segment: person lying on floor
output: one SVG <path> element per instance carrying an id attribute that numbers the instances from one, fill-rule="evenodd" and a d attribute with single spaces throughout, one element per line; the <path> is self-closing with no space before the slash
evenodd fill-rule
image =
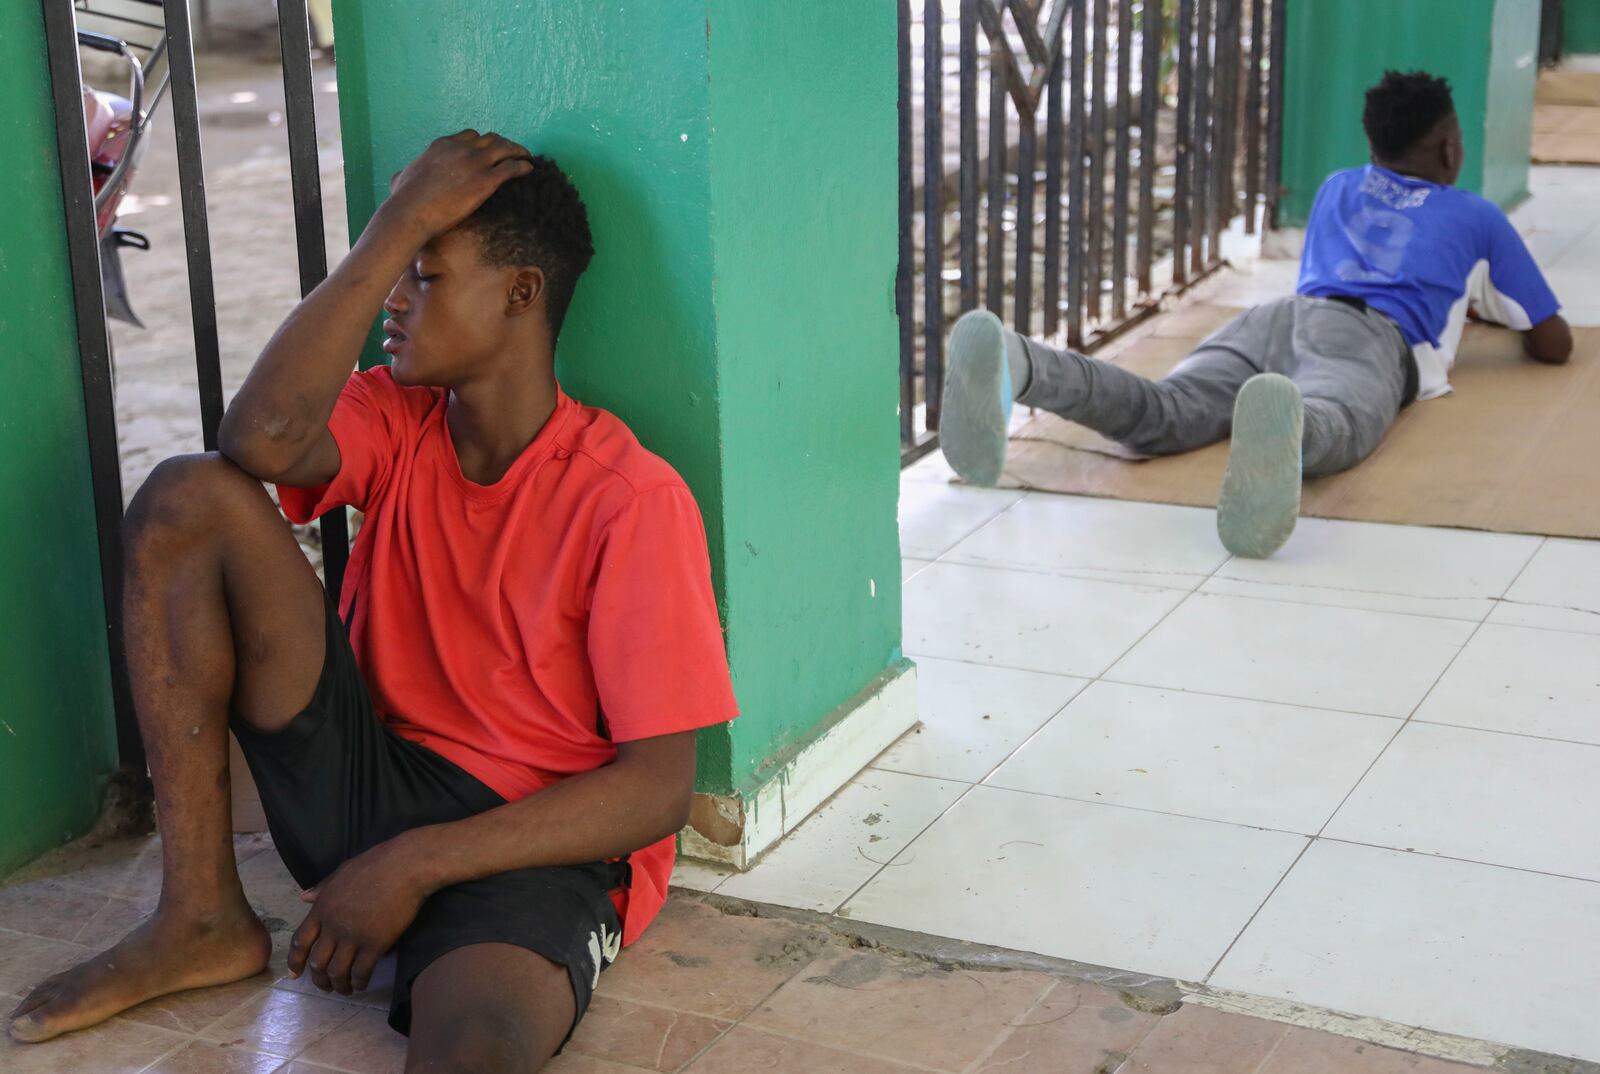
<path id="1" fill-rule="evenodd" d="M 576 286 L 593 253 L 585 207 L 558 166 L 499 136 L 467 130 L 436 141 L 392 181 L 391 193 L 340 267 L 293 311 L 262 353 L 221 424 L 221 453 L 167 460 L 140 489 L 127 513 L 125 614 L 129 672 L 155 790 L 164 878 L 158 910 L 114 948 L 41 984 L 13 1013 L 12 1038 L 37 1042 L 96 1023 L 154 996 L 253 977 L 268 965 L 272 942 L 241 891 L 230 840 L 228 730 L 235 732 L 255 778 L 276 848 L 310 905 L 287 954 L 289 972 L 344 995 L 363 989 L 381 956 L 398 949 L 390 1024 L 410 1037 L 407 1071 L 536 1071 L 570 1036 L 603 970 L 662 907 L 695 776 L 695 730 L 736 716 L 701 516 L 685 482 L 611 414 L 568 398 L 554 378 L 553 351 Z M 299 522 L 348 504 L 366 512 L 336 608 L 261 483 L 276 482 L 285 514 Z M 390 366 L 351 374 L 369 327 L 382 308 Z"/>
<path id="2" fill-rule="evenodd" d="M 1217 525 L 1223 544 L 1235 555 L 1266 558 L 1287 542 L 1298 517 L 1302 479 L 1349 469 L 1374 451 L 1403 407 L 1450 393 L 1448 376 L 1468 313 L 1522 332 L 1526 357 L 1547 364 L 1565 363 L 1573 341 L 1555 298 L 1513 225 L 1498 207 L 1478 195 L 1453 188 L 1463 162 L 1463 138 L 1447 81 L 1426 74 L 1389 72 L 1366 93 L 1363 121 L 1373 162 L 1329 176 L 1318 192 L 1308 221 L 1296 295 L 1249 309 L 1209 338 L 1162 380 L 1151 381 L 1111 364 L 1010 332 L 987 310 L 966 313 L 952 329 L 939 439 L 948 462 L 969 483 L 992 486 L 1002 475 L 1012 401 L 1056 412 L 1148 457 L 1182 453 L 1231 437 L 1230 457 L 1218 504 Z"/>

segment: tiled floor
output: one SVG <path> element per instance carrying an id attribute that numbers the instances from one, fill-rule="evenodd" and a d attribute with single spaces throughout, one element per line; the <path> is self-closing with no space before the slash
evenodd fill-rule
<path id="1" fill-rule="evenodd" d="M 685 873 L 687 884 L 918 931 L 1158 975 L 1600 1062 L 1600 547 L 1600 543 L 1304 519 L 1287 549 L 1267 562 L 1231 560 L 1216 539 L 1211 511 L 955 487 L 937 455 L 908 470 L 903 485 L 905 648 L 921 664 L 922 723 L 775 852 L 742 877 Z M 1600 324 L 1600 169 L 1534 169 L 1534 197 L 1514 214 L 1575 324 Z M 1206 299 L 1244 305 L 1293 285 L 1283 263 L 1262 262 Z M 1307 1055 L 1293 1069 L 1323 1069 Z"/>
<path id="2" fill-rule="evenodd" d="M 1366 1045 L 1329 1034 L 1191 1005 L 1163 1014 L 1099 986 L 1031 970 L 972 970 L 901 956 L 845 938 L 817 924 L 728 913 L 691 896 L 674 898 L 650 932 L 608 971 L 566 1054 L 546 1067 L 550 1074 L 633 1074 L 684 1070 L 699 1074 L 910 1074 L 1107 1074 L 1116 1070 L 1154 1074 L 1352 1074 L 1357 1073 L 1468 1074 L 1483 1069 Z M 40 1045 L 15 1045 L 0 1033 L 0 1069 L 12 1074 L 399 1074 L 406 1044 L 385 1022 L 386 987 L 349 1000 L 310 994 L 281 979 L 281 962 L 255 980 L 147 1004 L 96 1028 Z M 158 868 L 152 840 L 50 859 L 0 890 L 0 991 L 12 996 L 43 972 L 86 954 L 82 919 L 119 900 L 137 904 L 125 882 L 147 883 Z M 268 919 L 290 885 L 262 840 L 247 840 L 248 891 Z"/>

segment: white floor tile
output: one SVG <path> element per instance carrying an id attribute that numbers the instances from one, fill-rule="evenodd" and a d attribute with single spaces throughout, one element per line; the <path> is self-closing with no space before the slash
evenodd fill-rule
<path id="1" fill-rule="evenodd" d="M 1228 558 L 1216 535 L 1214 511 L 1185 507 L 1034 493 L 954 547 L 945 557 L 948 561 L 1023 568 L 1076 576 L 1192 589 Z"/>
<path id="2" fill-rule="evenodd" d="M 938 562 L 921 572 L 906 585 L 903 647 L 909 655 L 947 658 L 1070 675 L 1091 676 L 1099 675 L 1186 596 L 1180 591 Z"/>
<path id="3" fill-rule="evenodd" d="M 1411 712 L 1475 628 L 1471 623 L 1378 612 L 1198 594 L 1190 597 L 1105 675 L 1113 681 L 1404 718 Z"/>
<path id="4" fill-rule="evenodd" d="M 1206 973 L 1306 844 L 1299 836 L 979 786 L 973 790 L 883 870 L 844 909 L 852 919 L 1147 973 L 1197 980 Z"/>
<path id="5" fill-rule="evenodd" d="M 901 582 L 906 581 L 931 564 L 932 560 L 909 557 L 902 557 Z"/>
<path id="6" fill-rule="evenodd" d="M 986 781 L 989 785 L 1309 834 L 1317 833 L 1401 726 L 1392 719 L 1095 682 Z"/>
<path id="7" fill-rule="evenodd" d="M 1489 618 L 1489 622 L 1543 627 L 1600 634 L 1600 541 L 1551 539 L 1541 547 Z"/>
<path id="8" fill-rule="evenodd" d="M 948 484 L 959 479 L 940 451 L 936 449 L 912 465 L 903 469 L 901 474 L 902 482 L 912 481 Z"/>
<path id="9" fill-rule="evenodd" d="M 979 782 L 1078 693 L 1088 683 L 1085 679 L 922 657 L 918 661 L 919 724 L 873 763 L 878 768 L 971 783 Z"/>
<path id="10" fill-rule="evenodd" d="M 902 554 L 919 558 L 935 559 L 1017 502 L 1025 493 L 1013 490 L 986 489 L 918 481 L 902 481 L 899 509 Z"/>
<path id="11" fill-rule="evenodd" d="M 1202 591 L 1481 621 L 1539 548 L 1542 538 L 1443 529 L 1302 518 L 1290 543 L 1269 560 L 1230 559 L 1204 587 Z"/>
<path id="12" fill-rule="evenodd" d="M 1403 729 L 1327 827 L 1327 837 L 1600 881 L 1600 747 L 1413 722 Z"/>
<path id="13" fill-rule="evenodd" d="M 1600 1060 L 1600 1018 L 1595 1017 L 1596 964 L 1600 961 L 1600 884 L 1320 840 L 1301 859 L 1223 961 L 1210 984 L 1558 1054 Z"/>
<path id="14" fill-rule="evenodd" d="M 832 912 L 960 797 L 968 785 L 892 772 L 870 770 L 854 780 L 746 872 L 729 877 L 716 890 L 722 895 L 822 912 Z"/>
<path id="15" fill-rule="evenodd" d="M 1489 624 L 1481 628 L 1415 713 L 1416 720 L 1600 744 L 1600 636 Z"/>
<path id="16" fill-rule="evenodd" d="M 714 892 L 726 879 L 737 874 L 735 870 L 723 865 L 686 859 L 680 855 L 675 862 L 670 882 L 670 886 L 705 892 Z"/>

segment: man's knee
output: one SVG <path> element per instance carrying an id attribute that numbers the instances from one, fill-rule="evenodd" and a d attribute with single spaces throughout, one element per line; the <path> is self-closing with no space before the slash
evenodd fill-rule
<path id="1" fill-rule="evenodd" d="M 406 1069 L 408 1074 L 532 1074 L 543 1067 L 553 1050 L 539 1040 L 538 1028 L 518 1018 L 492 1011 L 483 1011 L 462 1019 L 438 1038 L 423 1040 L 413 1037 Z"/>
<path id="2" fill-rule="evenodd" d="M 167 544 L 187 538 L 199 538 L 218 532 L 232 505 L 246 505 L 251 497 L 265 496 L 260 484 L 223 456 L 216 452 L 172 457 L 156 466 L 129 504 L 124 526 L 124 540 L 130 556 L 153 543 Z"/>

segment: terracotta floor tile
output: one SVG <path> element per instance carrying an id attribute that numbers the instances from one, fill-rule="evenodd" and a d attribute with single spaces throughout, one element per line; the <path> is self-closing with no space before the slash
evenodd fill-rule
<path id="1" fill-rule="evenodd" d="M 900 1074 L 919 1069 L 877 1058 L 861 1056 L 812 1043 L 773 1035 L 741 1025 L 734 1028 L 704 1055 L 686 1068 L 692 1074 L 750 1074 L 756 1070 L 766 1074 Z"/>
<path id="2" fill-rule="evenodd" d="M 595 996 L 569 1045 L 571 1051 L 659 1071 L 677 1071 L 731 1026 L 730 1022 L 662 1008 L 647 1006 L 607 996 Z"/>
<path id="3" fill-rule="evenodd" d="M 67 942 L 74 941 L 86 924 L 111 899 L 107 894 L 64 885 L 54 880 L 37 880 L 7 885 L 0 889 L 0 928 Z"/>
<path id="4" fill-rule="evenodd" d="M 747 1019 L 751 1026 L 848 1050 L 944 1070 L 961 1071 L 981 1056 L 1012 1024 L 1027 1014 L 1054 983 L 1048 976 L 1030 972 L 982 972 L 944 969 L 929 963 L 893 957 L 880 952 L 843 949 L 827 953 L 798 974 Z"/>
<path id="5" fill-rule="evenodd" d="M 745 1015 L 800 969 L 812 961 L 829 941 L 825 931 L 779 920 L 724 915 L 710 906 L 673 898 L 641 940 L 623 952 L 617 963 L 600 977 L 599 994 L 638 1001 L 717 1018 L 736 1019 Z"/>
<path id="6" fill-rule="evenodd" d="M 404 1066 L 408 1043 L 407 1038 L 389 1026 L 386 1011 L 362 1009 L 351 1019 L 329 1033 L 299 1056 L 304 1061 L 358 1074 L 400 1074 Z"/>
<path id="7" fill-rule="evenodd" d="M 1115 1070 L 1160 1019 L 1156 1016 L 1128 1008 L 1113 991 L 1090 985 L 1059 982 L 1042 1003 L 1016 1022 L 1013 1031 L 985 1061 L 975 1068 L 974 1074 L 1096 1074 Z"/>
<path id="8" fill-rule="evenodd" d="M 151 1027 L 114 1020 L 110 1022 L 39 1044 L 15 1044 L 5 1032 L 0 1032 L 0 1070 L 8 1074 L 133 1074 L 144 1069 L 157 1059 L 185 1043 L 184 1037 Z"/>
<path id="9" fill-rule="evenodd" d="M 1323 1032 L 1297 1028 L 1291 1028 L 1258 1074 L 1414 1074 L 1474 1074 L 1483 1068 L 1425 1057 Z"/>
<path id="10" fill-rule="evenodd" d="M 274 1074 L 281 1069 L 284 1060 L 279 1057 L 231 1045 L 200 1041 L 194 1041 L 150 1067 L 144 1074 Z"/>
<path id="11" fill-rule="evenodd" d="M 29 992 L 45 978 L 93 955 L 89 949 L 64 942 L 0 930 L 0 992 L 21 997 Z"/>
<path id="12" fill-rule="evenodd" d="M 645 1069 L 568 1051 L 550 1062 L 542 1069 L 541 1074 L 637 1074 Z"/>
<path id="13" fill-rule="evenodd" d="M 150 897 L 136 900 L 110 895 L 101 908 L 86 921 L 81 923 L 81 927 L 75 938 L 75 942 L 98 951 L 109 947 L 122 939 L 156 909 L 158 898 Z"/>
<path id="14" fill-rule="evenodd" d="M 126 1020 L 191 1035 L 200 1033 L 241 1008 L 247 1001 L 263 992 L 269 986 L 269 979 L 263 974 L 247 980 L 224 986 L 182 992 L 152 1000 L 129 1010 L 119 1017 Z"/>
<path id="15" fill-rule="evenodd" d="M 349 1021 L 363 1009 L 350 1004 L 268 988 L 246 1002 L 243 1006 L 206 1030 L 202 1035 L 207 1040 L 232 1044 L 285 1057 L 295 1056 L 333 1030 Z"/>
<path id="16" fill-rule="evenodd" d="M 159 838 L 150 836 L 91 845 L 86 843 L 74 843 L 44 856 L 17 873 L 12 879 L 19 883 L 45 879 L 58 879 L 77 887 L 138 899 L 159 896 L 161 881 L 161 850 Z"/>
<path id="17" fill-rule="evenodd" d="M 1192 1004 L 1185 1004 L 1179 1011 L 1163 1017 L 1138 1046 L 1118 1074 L 1242 1074 L 1255 1071 L 1288 1030 L 1284 1024 L 1222 1012 Z"/>

